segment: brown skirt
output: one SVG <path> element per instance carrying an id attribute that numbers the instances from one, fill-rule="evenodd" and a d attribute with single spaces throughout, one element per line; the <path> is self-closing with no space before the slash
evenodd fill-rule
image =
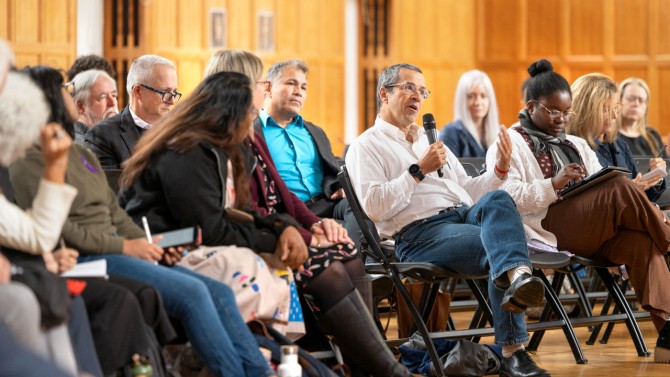
<path id="1" fill-rule="evenodd" d="M 576 196 L 559 202 L 551 206 L 542 224 L 545 229 L 556 235 L 559 249 L 566 250 L 580 256 L 607 260 L 614 263 L 626 265 L 631 282 L 635 289 L 637 297 L 643 308 L 655 314 L 654 322 L 657 327 L 663 324 L 660 320 L 666 313 L 670 313 L 670 289 L 666 288 L 670 281 L 670 272 L 665 258 L 670 242 L 670 227 L 664 214 L 627 178 L 619 176 L 590 189 Z"/>

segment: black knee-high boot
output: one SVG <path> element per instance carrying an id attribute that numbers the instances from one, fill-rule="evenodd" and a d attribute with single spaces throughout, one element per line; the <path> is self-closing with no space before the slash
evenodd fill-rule
<path id="1" fill-rule="evenodd" d="M 344 356 L 371 375 L 383 377 L 396 376 L 412 376 L 405 366 L 398 362 L 384 342 L 358 290 L 354 290 L 319 317 L 319 322 L 326 332 L 334 336 L 335 343 L 339 346 Z"/>

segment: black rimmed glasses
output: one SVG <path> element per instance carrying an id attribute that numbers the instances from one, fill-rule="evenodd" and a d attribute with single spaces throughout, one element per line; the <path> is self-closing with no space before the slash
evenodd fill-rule
<path id="1" fill-rule="evenodd" d="M 415 84 L 408 82 L 404 83 L 401 83 L 386 85 L 387 88 L 398 87 L 405 93 L 411 95 L 417 93 L 425 100 L 428 98 L 431 92 L 425 88 L 418 88 Z"/>
<path id="2" fill-rule="evenodd" d="M 175 103 L 178 102 L 182 95 L 183 94 L 176 91 L 172 92 L 170 92 L 156 89 L 147 85 L 143 84 L 138 84 L 142 87 L 151 91 L 161 94 L 162 101 L 165 103 L 170 103 L 173 98 Z"/>
<path id="3" fill-rule="evenodd" d="M 563 112 L 553 109 L 549 109 L 541 103 L 538 101 L 533 101 L 535 102 L 545 110 L 546 110 L 551 120 L 555 120 L 559 118 L 563 117 L 564 122 L 569 122 L 575 118 L 576 114 L 574 111 L 570 110 Z"/>
<path id="4" fill-rule="evenodd" d="M 71 95 L 74 95 L 75 89 L 74 81 L 71 81 L 61 84 L 61 87 L 66 89 Z"/>

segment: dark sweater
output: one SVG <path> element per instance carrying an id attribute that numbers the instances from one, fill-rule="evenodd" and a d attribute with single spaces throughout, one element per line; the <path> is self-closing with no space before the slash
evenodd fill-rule
<path id="1" fill-rule="evenodd" d="M 276 232 L 269 231 L 255 224 L 228 220 L 225 209 L 227 166 L 228 156 L 224 150 L 207 143 L 200 143 L 184 153 L 167 150 L 152 158 L 148 166 L 140 175 L 131 187 L 122 193 L 122 201 L 128 213 L 138 224 L 142 216 L 146 216 L 152 230 L 157 233 L 196 225 L 202 227 L 203 244 L 211 246 L 226 245 L 234 245 L 250 248 L 257 252 L 274 252 L 277 239 Z"/>

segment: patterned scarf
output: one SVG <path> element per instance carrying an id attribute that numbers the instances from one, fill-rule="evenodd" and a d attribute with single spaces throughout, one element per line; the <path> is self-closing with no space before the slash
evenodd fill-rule
<path id="1" fill-rule="evenodd" d="M 529 113 L 524 109 L 519 113 L 518 117 L 522 128 L 530 139 L 532 145 L 531 148 L 539 164 L 540 162 L 540 156 L 548 152 L 552 161 L 552 177 L 555 176 L 560 169 L 567 164 L 572 163 L 578 163 L 583 166 L 581 161 L 581 157 L 573 144 L 566 140 L 566 136 L 565 132 L 561 132 L 557 137 L 550 135 L 539 129 L 532 121 Z"/>

